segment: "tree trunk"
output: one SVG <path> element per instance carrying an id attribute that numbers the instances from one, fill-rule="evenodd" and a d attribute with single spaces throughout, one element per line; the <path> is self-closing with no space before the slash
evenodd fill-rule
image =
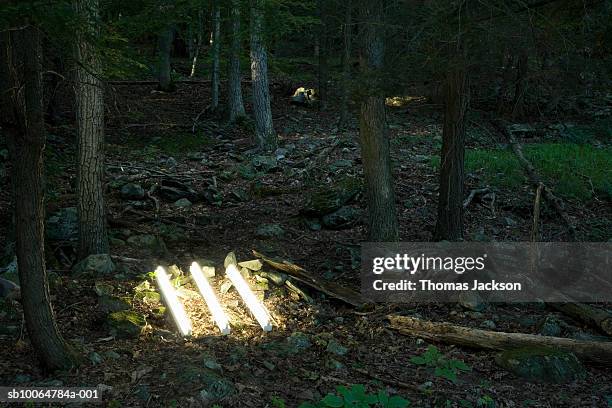
<path id="1" fill-rule="evenodd" d="M 468 105 L 469 95 L 466 72 L 461 69 L 453 69 L 447 73 L 445 84 L 445 106 L 442 147 L 440 165 L 440 182 L 438 204 L 438 216 L 434 236 L 435 240 L 443 240 L 455 241 L 463 239 L 463 210 L 464 188 L 464 167 L 465 117 Z"/>
<path id="2" fill-rule="evenodd" d="M 171 79 L 171 66 L 170 59 L 173 39 L 174 37 L 174 31 L 171 25 L 167 25 L 159 35 L 158 52 L 158 77 L 159 83 L 158 88 L 160 91 L 169 92 L 174 90 L 174 85 Z"/>
<path id="3" fill-rule="evenodd" d="M 220 28 L 221 24 L 220 9 L 220 0 L 213 0 L 213 8 L 212 23 L 213 27 L 212 38 L 212 46 L 211 50 L 212 54 L 211 81 L 211 108 L 213 111 L 217 109 L 219 105 L 219 99 L 220 79 L 219 74 L 220 68 Z"/>
<path id="4" fill-rule="evenodd" d="M 0 64 L 4 65 L 0 77 L 0 124 L 6 135 L 12 161 L 12 179 L 14 184 L 16 225 L 16 249 L 24 317 L 31 344 L 45 367 L 51 370 L 69 368 L 75 365 L 75 357 L 59 332 L 51 305 L 44 258 L 44 220 L 43 165 L 45 138 L 43 118 L 43 103 L 40 36 L 37 27 L 26 25 L 22 28 L 0 34 L 2 38 Z"/>
<path id="5" fill-rule="evenodd" d="M 203 12 L 201 9 L 198 12 L 197 31 L 194 37 L 192 25 L 190 23 L 190 58 L 192 61 L 192 65 L 190 73 L 190 77 L 194 77 L 198 58 L 200 50 L 202 46 L 203 32 Z"/>
<path id="6" fill-rule="evenodd" d="M 272 117 L 268 78 L 267 56 L 263 36 L 263 29 L 264 13 L 262 0 L 250 0 L 251 16 L 251 31 L 250 35 L 251 49 L 250 53 L 251 61 L 252 94 L 253 104 L 253 110 L 255 121 L 255 130 L 258 147 L 264 151 L 272 151 L 276 149 L 277 145 L 277 139 L 274 131 Z"/>
<path id="7" fill-rule="evenodd" d="M 345 14 L 345 21 L 343 27 L 343 33 L 344 47 L 342 57 L 342 84 L 340 110 L 340 117 L 338 127 L 341 128 L 347 126 L 349 119 L 349 103 L 351 71 L 351 44 L 352 2 L 349 0 L 346 5 Z"/>
<path id="8" fill-rule="evenodd" d="M 229 65 L 228 86 L 229 112 L 229 122 L 235 122 L 238 118 L 246 116 L 242 96 L 240 63 L 241 43 L 240 20 L 240 0 L 232 0 L 231 7 L 231 21 L 232 31 L 230 57 Z"/>
<path id="9" fill-rule="evenodd" d="M 528 51 L 524 48 L 520 54 L 518 59 L 516 83 L 515 84 L 514 98 L 512 106 L 512 118 L 514 119 L 523 117 L 525 112 L 524 107 L 524 99 L 527 88 L 528 64 Z"/>
<path id="10" fill-rule="evenodd" d="M 385 242 L 397 241 L 399 237 L 395 200 L 385 113 L 385 101 L 383 92 L 379 88 L 379 84 L 369 84 L 369 95 L 362 97 L 360 113 L 360 141 L 368 204 L 369 237 L 370 241 Z M 383 0 L 372 0 L 364 4 L 363 19 L 365 23 L 364 32 L 364 60 L 362 65 L 365 77 L 372 78 L 378 78 L 383 68 L 384 48 L 381 26 L 383 7 Z"/>
<path id="11" fill-rule="evenodd" d="M 99 30 L 96 26 L 99 12 L 98 0 L 75 0 L 75 11 L 89 24 L 87 28 L 78 32 L 75 50 L 75 57 L 79 63 L 76 67 L 75 92 L 77 127 L 77 186 L 79 225 L 79 237 L 78 254 L 81 259 L 92 254 L 108 253 L 109 249 L 107 233 L 105 203 L 103 191 L 104 159 L 104 85 L 98 76 L 100 65 L 96 51 L 90 42 L 90 38 L 99 36 Z"/>
<path id="12" fill-rule="evenodd" d="M 318 86 L 319 110 L 326 111 L 327 105 L 328 91 L 327 87 L 328 77 L 328 57 L 329 49 L 327 29 L 328 18 L 325 5 L 327 1 L 323 0 L 318 0 L 318 11 L 320 22 L 318 37 L 319 48 L 318 53 Z"/>

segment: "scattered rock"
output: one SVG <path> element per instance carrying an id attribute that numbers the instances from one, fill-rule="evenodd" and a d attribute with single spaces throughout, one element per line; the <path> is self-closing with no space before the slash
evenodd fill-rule
<path id="1" fill-rule="evenodd" d="M 160 254 L 164 254 L 168 251 L 166 247 L 165 243 L 162 239 L 151 234 L 145 234 L 141 235 L 135 235 L 131 236 L 127 239 L 127 243 L 135 247 L 144 249 L 148 249 L 152 251 Z"/>
<path id="2" fill-rule="evenodd" d="M 226 294 L 232 287 L 233 285 L 231 281 L 227 280 L 223 282 L 220 287 L 220 291 L 222 294 Z"/>
<path id="3" fill-rule="evenodd" d="M 320 218 L 312 217 L 304 217 L 304 222 L 308 229 L 312 231 L 318 231 L 322 229 L 321 221 Z"/>
<path id="4" fill-rule="evenodd" d="M 272 156 L 259 155 L 251 158 L 251 163 L 252 167 L 258 171 L 267 173 L 276 170 L 280 169 L 276 157 Z"/>
<path id="5" fill-rule="evenodd" d="M 124 240 L 116 238 L 112 238 L 112 236 L 109 240 L 110 245 L 114 247 L 121 247 L 126 245 L 126 243 Z"/>
<path id="6" fill-rule="evenodd" d="M 546 336 L 550 336 L 557 337 L 561 335 L 562 329 L 561 325 L 559 321 L 556 317 L 550 315 L 539 322 L 538 326 L 538 330 L 539 334 Z"/>
<path id="7" fill-rule="evenodd" d="M 485 328 L 483 329 L 493 330 L 497 327 L 494 321 L 490 320 L 484 320 L 480 325 L 480 327 Z"/>
<path id="8" fill-rule="evenodd" d="M 458 303 L 465 309 L 479 312 L 485 309 L 486 304 L 480 295 L 476 292 L 470 291 L 461 292 L 458 297 Z"/>
<path id="9" fill-rule="evenodd" d="M 283 228 L 278 224 L 262 224 L 256 229 L 255 235 L 259 238 L 281 238 L 285 232 Z"/>
<path id="10" fill-rule="evenodd" d="M 111 313 L 129 310 L 132 307 L 128 301 L 118 297 L 113 296 L 103 295 L 98 300 L 98 308 L 102 311 L 106 313 Z"/>
<path id="11" fill-rule="evenodd" d="M 311 347 L 312 343 L 307 335 L 301 332 L 294 332 L 287 338 L 287 342 L 289 346 L 289 351 L 294 354 L 301 352 Z"/>
<path id="12" fill-rule="evenodd" d="M 283 286 L 285 283 L 287 279 L 287 275 L 279 272 L 273 271 L 261 271 L 259 274 L 273 283 L 278 286 Z"/>
<path id="13" fill-rule="evenodd" d="M 322 218 L 323 225 L 328 228 L 333 230 L 337 230 L 349 228 L 355 225 L 361 216 L 361 211 L 349 206 L 345 206 L 330 214 L 324 215 Z"/>
<path id="14" fill-rule="evenodd" d="M 132 183 L 128 183 L 123 185 L 120 191 L 122 199 L 133 200 L 140 200 L 145 198 L 145 191 L 143 187 L 139 184 Z"/>
<path id="15" fill-rule="evenodd" d="M 358 179 L 350 177 L 346 177 L 339 182 L 332 186 L 325 186 L 314 190 L 307 195 L 305 204 L 301 211 L 304 215 L 319 216 L 329 214 L 339 209 L 346 204 L 358 194 L 361 190 L 361 183 Z"/>
<path id="16" fill-rule="evenodd" d="M 87 257 L 74 266 L 73 271 L 74 275 L 84 275 L 103 276 L 112 274 L 115 271 L 116 267 L 109 254 L 95 254 Z"/>
<path id="17" fill-rule="evenodd" d="M 114 351 L 110 350 L 105 352 L 104 351 L 103 356 L 106 358 L 114 360 L 117 360 L 121 359 L 121 355 Z"/>
<path id="18" fill-rule="evenodd" d="M 331 172 L 336 172 L 342 169 L 345 169 L 350 168 L 354 165 L 352 160 L 344 159 L 340 159 L 335 161 L 331 164 L 329 168 Z"/>
<path id="19" fill-rule="evenodd" d="M 0 277 L 0 298 L 18 299 L 20 296 L 20 287 L 15 283 L 9 280 Z"/>
<path id="20" fill-rule="evenodd" d="M 262 266 L 262 264 L 261 260 L 257 259 L 252 260 L 240 262 L 237 264 L 241 267 L 243 267 L 253 271 L 257 271 L 261 270 Z"/>
<path id="21" fill-rule="evenodd" d="M 140 335 L 146 324 L 146 322 L 144 318 L 133 311 L 120 311 L 109 314 L 107 321 L 111 329 L 112 334 L 116 337 L 121 338 L 134 338 Z"/>
<path id="22" fill-rule="evenodd" d="M 103 362 L 103 358 L 102 357 L 99 353 L 95 352 L 91 352 L 88 357 L 90 361 L 91 361 L 93 365 L 97 365 L 102 363 Z"/>
<path id="23" fill-rule="evenodd" d="M 192 202 L 190 201 L 186 198 L 181 198 L 174 203 L 174 206 L 180 208 L 189 208 L 192 206 Z"/>
<path id="24" fill-rule="evenodd" d="M 507 127 L 507 130 L 511 133 L 517 136 L 524 137 L 531 137 L 535 136 L 536 132 L 535 128 L 528 124 L 512 124 Z"/>
<path id="25" fill-rule="evenodd" d="M 334 339 L 331 339 L 328 343 L 326 349 L 327 352 L 330 353 L 340 356 L 344 356 L 348 352 L 348 348 L 347 348 L 343 346 L 338 342 Z"/>
<path id="26" fill-rule="evenodd" d="M 526 347 L 503 352 L 496 357 L 496 362 L 502 367 L 520 377 L 530 381 L 556 383 L 565 383 L 584 378 L 587 372 L 574 354 L 558 350 L 547 348 L 542 348 Z"/>
<path id="27" fill-rule="evenodd" d="M 78 234 L 78 216 L 76 207 L 67 207 L 69 208 L 64 208 L 58 211 L 48 218 L 46 225 L 46 235 L 49 240 L 60 241 L 69 241 L 77 238 Z"/>

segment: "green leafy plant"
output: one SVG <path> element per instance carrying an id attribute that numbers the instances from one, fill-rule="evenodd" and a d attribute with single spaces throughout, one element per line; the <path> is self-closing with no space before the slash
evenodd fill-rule
<path id="1" fill-rule="evenodd" d="M 471 369 L 464 361 L 455 359 L 447 359 L 435 346 L 430 345 L 424 353 L 419 356 L 413 356 L 410 360 L 413 364 L 426 366 L 434 369 L 434 375 L 447 379 L 452 382 L 457 381 L 457 373 L 471 371 Z"/>
<path id="2" fill-rule="evenodd" d="M 286 408 L 286 405 L 285 400 L 277 396 L 272 396 L 270 400 L 270 405 L 275 408 Z"/>
<path id="3" fill-rule="evenodd" d="M 360 384 L 354 384 L 349 388 L 342 386 L 337 387 L 337 393 L 329 393 L 319 402 L 315 404 L 307 402 L 301 404 L 299 408 L 344 408 L 348 407 L 363 408 L 377 407 L 378 408 L 404 408 L 410 405 L 409 401 L 399 396 L 389 396 L 385 390 L 380 390 L 376 393 L 367 393 L 364 385 Z"/>

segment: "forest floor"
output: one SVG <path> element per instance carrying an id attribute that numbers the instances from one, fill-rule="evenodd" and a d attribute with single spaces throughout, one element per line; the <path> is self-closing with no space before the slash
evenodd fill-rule
<path id="1" fill-rule="evenodd" d="M 597 338 L 591 329 L 539 304 L 484 305 L 479 311 L 453 304 L 381 304 L 368 311 L 357 310 L 297 283 L 297 292 L 250 275 L 273 319 L 273 331 L 265 334 L 243 306 L 233 288 L 219 296 L 232 321 L 232 334 L 220 337 L 193 285 L 187 281 L 180 292 L 194 327 L 193 337 L 184 339 L 176 334 L 172 322 L 159 313 L 159 299 L 149 295 L 150 274 L 158 264 L 176 265 L 186 273 L 192 260 L 208 260 L 217 267 L 217 276 L 210 280 L 217 289 L 225 282 L 218 276 L 227 252 L 235 251 L 239 261 L 253 260 L 252 249 L 296 263 L 317 276 L 359 290 L 359 244 L 366 239 L 364 223 L 365 200 L 361 192 L 344 205 L 352 209 L 341 225 L 301 216 L 313 193 L 339 184 L 347 177 L 362 177 L 356 123 L 339 131 L 336 113 L 289 105 L 290 98 L 281 88 L 274 91 L 273 114 L 280 141 L 274 160 L 253 153 L 250 123 L 227 128 L 217 116 L 204 113 L 194 128 L 194 120 L 208 99 L 208 84 L 179 84 L 176 93 L 156 93 L 152 85 L 114 85 L 107 102 L 107 198 L 116 276 L 81 277 L 70 272 L 75 255 L 70 241 L 50 241 L 47 246 L 53 304 L 63 336 L 86 357 L 77 371 L 49 375 L 40 370 L 25 336 L 18 303 L 5 301 L 0 309 L 0 343 L 4 351 L 0 360 L 0 385 L 104 385 L 106 406 L 197 406 L 218 396 L 222 407 L 293 407 L 304 401 L 317 401 L 340 385 L 363 384 L 371 391 L 383 389 L 411 400 L 412 406 L 557 407 L 605 407 L 612 402 L 612 372 L 596 365 L 586 365 L 586 377 L 566 384 L 533 383 L 519 378 L 495 365 L 495 353 L 440 344 L 436 345 L 448 359 L 463 360 L 471 369 L 452 381 L 435 375 L 429 368 L 413 364 L 410 358 L 422 354 L 429 345 L 422 340 L 401 335 L 389 328 L 384 315 L 395 313 L 508 332 L 539 333 L 551 324 L 561 337 Z M 441 132 L 439 112 L 420 101 L 404 107 L 391 109 L 388 116 L 401 240 L 406 241 L 430 241 L 436 217 L 437 172 L 435 167 Z M 495 183 L 500 174 L 486 174 L 488 162 L 481 166 L 467 169 L 467 190 L 489 187 L 493 193 L 478 197 L 466 208 L 466 235 L 469 240 L 521 241 L 529 239 L 534 191 L 520 176 L 520 185 Z M 74 130 L 68 107 L 64 107 L 65 122 L 51 128 L 48 144 L 49 214 L 74 205 Z M 565 197 L 568 213 L 577 222 L 579 238 L 586 241 L 610 240 L 612 212 L 609 199 L 592 180 L 586 193 L 579 189 Z M 103 297 L 110 295 L 127 300 L 131 308 L 146 320 L 142 334 L 135 338 L 114 338 L 110 333 Z M 506 153 L 502 137 L 476 117 L 470 124 L 468 149 L 481 151 L 482 158 Z M 566 227 L 550 207 L 543 205 L 541 240 L 567 240 Z M 559 137 L 538 130 L 521 139 L 525 144 L 552 143 Z M 146 196 L 128 200 L 121 189 L 126 182 L 140 184 Z M 4 216 L 8 216 L 9 200 L 8 188 L 3 188 L 0 205 Z M 177 190 L 193 203 L 180 206 L 172 196 Z M 595 142 L 588 148 L 608 149 Z M 577 199 L 587 193 L 590 199 Z"/>

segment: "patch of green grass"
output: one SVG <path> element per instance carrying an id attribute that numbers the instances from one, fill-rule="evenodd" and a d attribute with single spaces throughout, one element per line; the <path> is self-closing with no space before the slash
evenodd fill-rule
<path id="1" fill-rule="evenodd" d="M 534 166 L 546 183 L 554 187 L 556 193 L 563 197 L 587 201 L 595 195 L 605 199 L 612 199 L 612 147 L 601 148 L 573 143 L 557 143 L 555 144 L 533 144 L 524 146 L 523 150 L 526 157 Z M 485 182 L 491 185 L 511 189 L 518 188 L 526 183 L 524 173 L 517 158 L 509 149 L 476 149 L 466 151 L 465 166 L 467 172 L 481 173 Z M 432 157 L 432 165 L 438 169 L 440 161 L 439 157 Z"/>

